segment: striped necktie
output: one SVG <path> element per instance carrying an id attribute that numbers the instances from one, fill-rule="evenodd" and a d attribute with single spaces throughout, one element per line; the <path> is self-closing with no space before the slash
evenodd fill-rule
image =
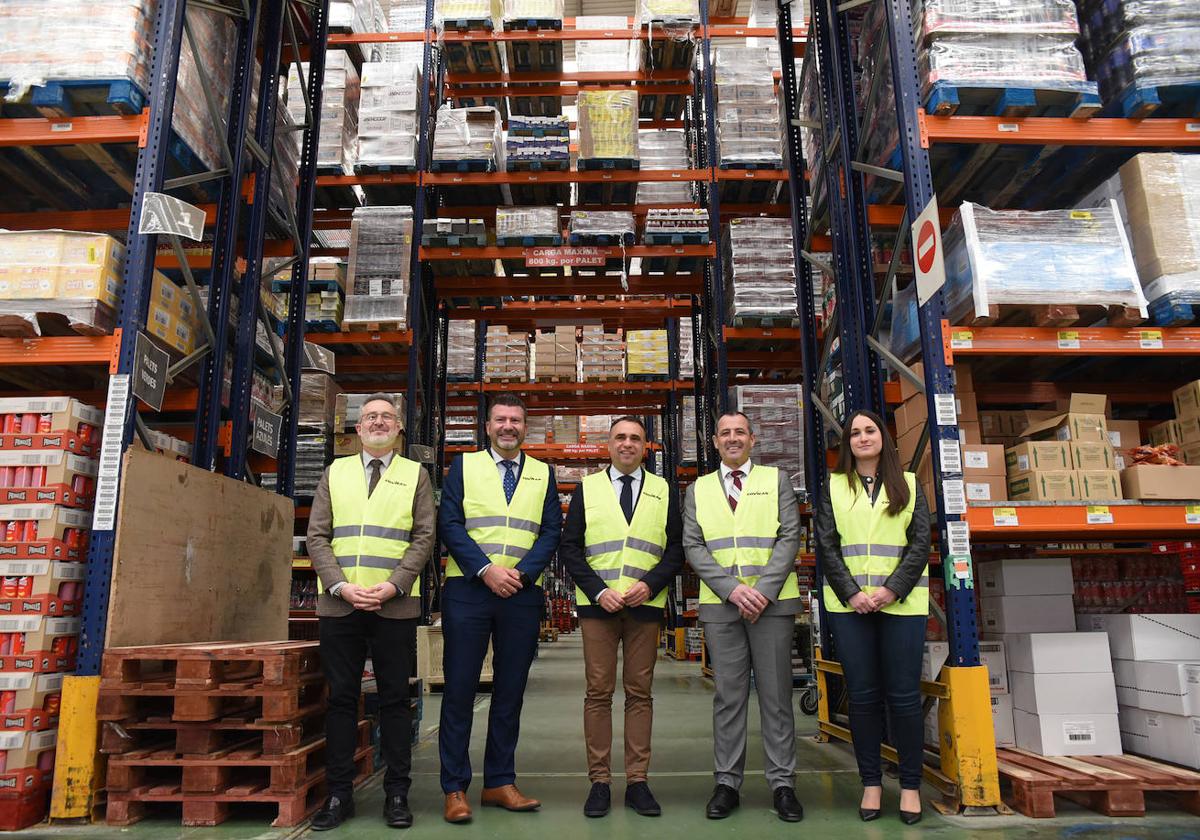
<path id="1" fill-rule="evenodd" d="M 503 487 L 507 502 L 511 503 L 517 484 L 517 477 L 515 471 L 517 465 L 514 461 L 508 460 L 504 460 L 499 463 L 505 468 L 506 472 L 503 478 Z"/>
<path id="2" fill-rule="evenodd" d="M 742 478 L 745 474 L 740 470 L 732 470 L 729 475 L 732 481 L 728 494 L 728 499 L 732 510 L 736 511 L 742 488 Z"/>

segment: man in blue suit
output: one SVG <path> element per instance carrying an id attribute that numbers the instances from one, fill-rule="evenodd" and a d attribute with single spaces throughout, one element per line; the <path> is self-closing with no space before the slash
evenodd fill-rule
<path id="1" fill-rule="evenodd" d="M 489 641 L 493 648 L 493 688 L 489 716 L 481 803 L 514 811 L 535 811 L 541 803 L 522 794 L 516 786 L 515 757 L 524 692 L 536 647 L 544 598 L 540 576 L 558 548 L 562 524 L 561 508 L 552 469 L 521 451 L 526 431 L 526 407 L 520 399 L 510 394 L 499 394 L 490 405 L 486 427 L 490 447 L 454 458 L 443 485 L 439 519 L 439 533 L 450 554 L 442 597 L 443 650 L 445 683 L 440 719 L 439 742 L 445 819 L 452 823 L 468 822 L 472 815 L 466 792 L 471 780 L 469 749 L 474 700 Z"/>

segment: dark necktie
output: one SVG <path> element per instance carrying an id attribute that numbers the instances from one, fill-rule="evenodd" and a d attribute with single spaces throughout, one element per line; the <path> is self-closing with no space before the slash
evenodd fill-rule
<path id="1" fill-rule="evenodd" d="M 517 484 L 517 479 L 515 469 L 517 465 L 514 461 L 508 460 L 503 460 L 499 463 L 505 468 L 506 472 L 503 479 L 503 487 L 507 502 L 511 503 Z"/>
<path id="2" fill-rule="evenodd" d="M 370 471 L 371 469 L 368 490 L 368 496 L 372 495 L 381 477 L 383 464 L 382 460 L 378 459 L 374 459 L 369 463 Z"/>
<path id="3" fill-rule="evenodd" d="M 729 473 L 732 480 L 732 486 L 728 494 L 729 502 L 732 510 L 736 511 L 742 488 L 742 484 L 741 480 L 744 474 L 741 470 L 734 470 Z"/>
<path id="4" fill-rule="evenodd" d="M 629 475 L 622 475 L 619 479 L 623 484 L 620 494 L 620 505 L 624 513 L 627 523 L 631 523 L 634 513 L 634 503 L 632 487 L 633 477 Z"/>

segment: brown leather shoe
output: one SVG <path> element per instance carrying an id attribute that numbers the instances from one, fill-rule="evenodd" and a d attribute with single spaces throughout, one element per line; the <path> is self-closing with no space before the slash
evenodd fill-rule
<path id="1" fill-rule="evenodd" d="M 482 790 L 481 805 L 500 807 L 510 811 L 523 812 L 537 810 L 541 804 L 538 800 L 524 796 L 514 784 L 510 784 L 494 788 L 486 788 Z"/>
<path id="2" fill-rule="evenodd" d="M 472 817 L 472 811 L 465 793 L 461 791 L 456 791 L 445 795 L 444 818 L 448 823 L 462 823 L 469 822 Z"/>

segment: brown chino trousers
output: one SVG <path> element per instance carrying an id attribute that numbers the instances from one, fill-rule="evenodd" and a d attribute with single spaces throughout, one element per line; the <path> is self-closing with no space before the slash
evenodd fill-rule
<path id="1" fill-rule="evenodd" d="M 623 659 L 622 682 L 625 695 L 624 735 L 625 741 L 625 773 L 627 783 L 646 781 L 651 753 L 651 736 L 653 717 L 652 684 L 660 633 L 660 624 L 656 621 L 640 621 L 632 617 L 626 609 L 605 618 L 580 618 L 587 686 L 584 704 L 584 729 L 590 782 L 611 783 L 612 719 L 612 699 L 616 685 L 618 646 L 622 647 Z"/>

